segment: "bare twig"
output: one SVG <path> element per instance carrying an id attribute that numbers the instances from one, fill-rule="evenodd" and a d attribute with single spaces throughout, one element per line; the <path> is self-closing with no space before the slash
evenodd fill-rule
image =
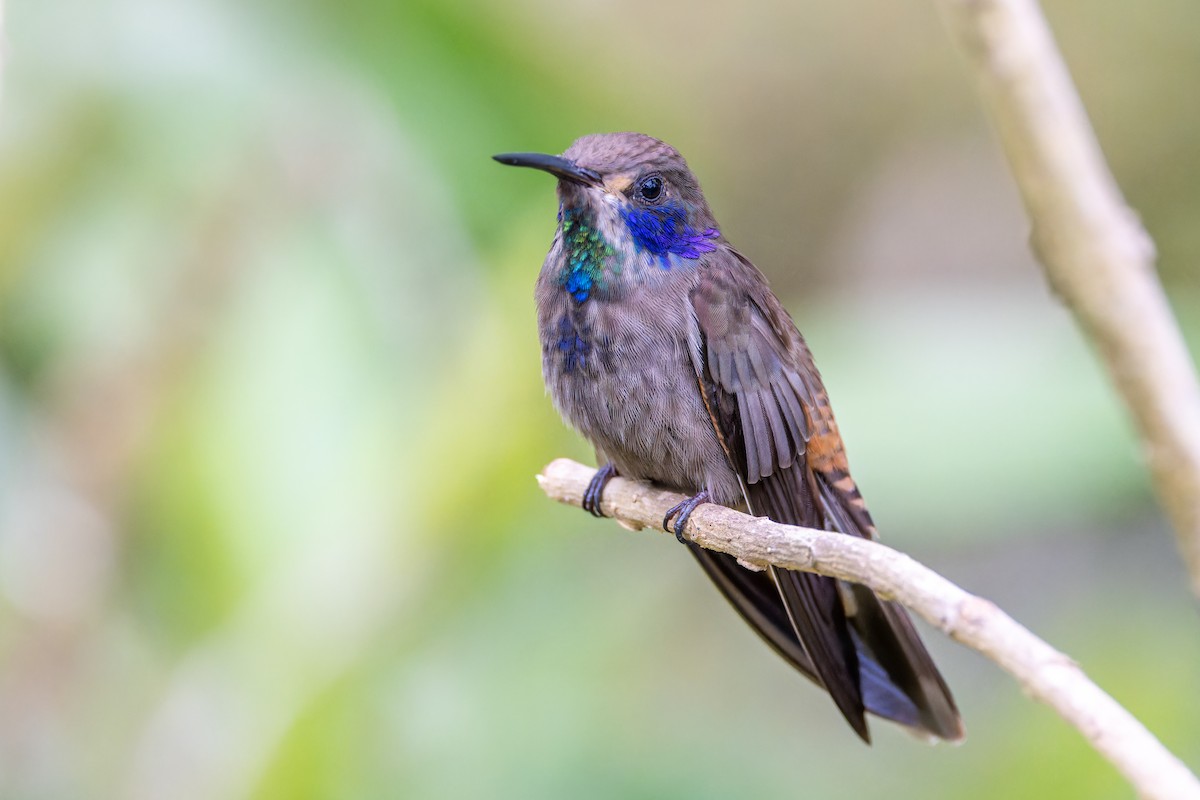
<path id="1" fill-rule="evenodd" d="M 757 565 L 771 564 L 861 583 L 911 609 L 952 638 L 980 652 L 1014 676 L 1028 694 L 1052 707 L 1127 779 L 1141 797 L 1162 800 L 1200 800 L 1200 781 L 1136 719 L 1090 680 L 1075 662 L 1043 642 L 990 602 L 969 593 L 905 555 L 880 544 L 849 536 L 783 525 L 715 505 L 702 505 L 691 517 L 685 533 L 695 543 Z M 629 526 L 659 528 L 666 510 L 681 500 L 680 496 L 642 483 L 614 478 L 604 491 L 602 511 Z M 561 458 L 548 465 L 537 480 L 548 497 L 577 507 L 595 470 Z"/>
<path id="2" fill-rule="evenodd" d="M 1159 498 L 1172 522 L 1196 594 L 1200 596 L 1200 382 L 1153 268 L 1154 250 L 1152 242 L 1124 200 L 1106 164 L 1082 106 L 1036 0 L 940 0 L 953 35 L 977 77 L 984 100 L 997 127 L 1032 224 L 1032 244 L 1051 284 L 1096 346 L 1134 418 Z"/>

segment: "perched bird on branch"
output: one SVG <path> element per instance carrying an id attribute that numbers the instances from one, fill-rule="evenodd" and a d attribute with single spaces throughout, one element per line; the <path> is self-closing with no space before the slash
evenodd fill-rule
<path id="1" fill-rule="evenodd" d="M 807 345 L 760 271 L 725 239 L 686 161 L 671 145 L 639 133 L 617 133 L 582 136 L 561 156 L 527 153 L 497 155 L 501 163 L 544 170 L 558 178 L 559 226 L 537 282 L 536 297 L 545 382 L 560 415 L 594 445 L 601 468 L 589 488 L 583 506 L 599 517 L 603 486 L 614 474 L 648 480 L 691 495 L 664 519 L 746 621 L 789 663 L 827 690 L 855 732 L 869 742 L 865 711 L 935 737 L 958 741 L 964 733 L 953 698 L 904 610 L 862 586 L 786 569 L 749 570 L 728 555 L 700 548 L 681 536 L 689 514 L 705 501 L 746 509 L 779 522 L 874 538 L 874 525 L 852 477 L 826 392 Z"/>

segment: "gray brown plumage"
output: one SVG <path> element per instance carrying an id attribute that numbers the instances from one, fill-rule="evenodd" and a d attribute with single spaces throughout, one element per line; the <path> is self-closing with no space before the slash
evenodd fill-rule
<path id="1" fill-rule="evenodd" d="M 641 133 L 585 135 L 560 157 L 526 153 L 495 157 L 504 163 L 547 170 L 559 178 L 559 227 L 537 283 L 536 295 L 545 382 L 561 416 L 594 444 L 602 469 L 584 502 L 596 514 L 604 482 L 614 473 L 653 481 L 696 497 L 668 521 L 678 534 L 695 503 L 709 500 L 789 523 L 871 538 L 875 527 L 851 476 L 825 389 L 803 338 L 760 272 L 722 236 L 693 174 L 674 147 Z M 731 557 L 688 544 L 691 553 L 746 621 L 788 662 L 827 690 L 856 733 L 869 742 L 864 710 L 943 739 L 957 740 L 964 734 L 954 700 L 903 609 L 858 586 L 815 575 L 779 569 L 757 572 L 743 568 Z"/>

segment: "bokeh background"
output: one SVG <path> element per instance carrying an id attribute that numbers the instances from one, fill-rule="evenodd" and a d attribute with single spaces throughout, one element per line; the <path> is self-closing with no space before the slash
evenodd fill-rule
<path id="1" fill-rule="evenodd" d="M 990 663 L 930 632 L 928 640 L 958 695 L 970 735 L 963 747 L 927 747 L 880 723 L 870 750 L 856 740 L 825 696 L 794 674 L 742 625 L 670 536 L 631 533 L 544 499 L 532 478 L 552 457 L 590 453 L 558 420 L 542 390 L 531 286 L 554 229 L 555 200 L 548 176 L 496 166 L 492 152 L 562 149 L 584 132 L 635 129 L 667 138 L 689 157 L 727 234 L 768 274 L 811 342 L 837 408 L 856 474 L 887 540 L 999 604 L 1072 656 L 1189 763 L 1200 767 L 1200 621 L 1124 416 L 1095 360 L 1029 258 L 1021 207 L 969 81 L 930 3 L 748 3 L 383 0 L 243 3 L 231 0 L 46 0 L 8 5 L 0 154 L 0 798 L 102 798 L 1125 798 L 1130 791 L 1076 735 Z M 1162 276 L 1194 348 L 1200 340 L 1199 6 L 1186 0 L 1129 3 L 1050 0 L 1046 8 L 1119 180 L 1159 245 Z"/>

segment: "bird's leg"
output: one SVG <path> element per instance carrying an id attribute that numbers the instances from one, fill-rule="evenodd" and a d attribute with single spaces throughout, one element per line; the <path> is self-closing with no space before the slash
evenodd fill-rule
<path id="1" fill-rule="evenodd" d="M 600 507 L 602 492 L 607 484 L 617 473 L 616 467 L 612 462 L 608 462 L 597 471 L 589 483 L 584 493 L 581 505 L 583 509 L 596 517 L 604 517 Z"/>
<path id="2" fill-rule="evenodd" d="M 669 509 L 663 519 L 663 527 L 665 531 L 674 533 L 680 543 L 684 543 L 683 530 L 690 516 L 698 506 L 710 501 L 710 495 L 708 490 L 703 490 Z M 674 517 L 674 525 L 671 524 Z"/>

